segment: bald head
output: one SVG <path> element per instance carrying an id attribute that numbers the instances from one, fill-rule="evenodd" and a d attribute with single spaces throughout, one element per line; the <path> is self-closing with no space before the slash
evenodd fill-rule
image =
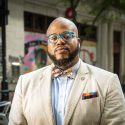
<path id="1" fill-rule="evenodd" d="M 57 28 L 60 29 L 66 28 L 65 29 L 67 28 L 67 30 L 75 32 L 78 37 L 78 30 L 75 24 L 71 21 L 63 17 L 59 17 L 57 18 L 53 21 L 51 23 L 48 28 L 47 32 L 47 36 L 48 35 L 56 32 L 54 31 L 57 31 Z"/>

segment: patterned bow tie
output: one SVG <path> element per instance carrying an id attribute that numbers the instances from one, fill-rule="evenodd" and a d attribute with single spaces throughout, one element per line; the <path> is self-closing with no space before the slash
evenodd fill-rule
<path id="1" fill-rule="evenodd" d="M 72 71 L 71 68 L 69 68 L 65 70 L 62 69 L 55 66 L 52 71 L 52 78 L 54 78 L 62 75 L 66 75 L 68 78 L 73 79 L 74 79 L 72 75 Z"/>

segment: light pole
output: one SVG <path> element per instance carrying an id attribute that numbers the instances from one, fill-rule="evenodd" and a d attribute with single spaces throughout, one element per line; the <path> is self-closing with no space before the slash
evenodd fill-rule
<path id="1" fill-rule="evenodd" d="M 4 92 L 4 90 L 8 90 L 8 85 L 6 71 L 6 31 L 7 17 L 8 16 L 7 3 L 9 1 L 5 0 L 0 0 L 0 17 L 1 23 L 0 21 L 1 25 L 0 23 L 1 27 L 2 33 L 2 75 L 1 88 L 2 100 L 8 100 L 9 98 L 9 93 L 8 92 Z"/>

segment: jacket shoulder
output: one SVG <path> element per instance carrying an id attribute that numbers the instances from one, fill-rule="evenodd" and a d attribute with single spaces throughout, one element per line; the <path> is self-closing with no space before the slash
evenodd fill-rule
<path id="1" fill-rule="evenodd" d="M 31 77 L 31 79 L 35 78 L 36 75 L 37 79 L 42 73 L 52 67 L 51 66 L 51 65 L 47 66 L 44 67 L 31 72 L 21 75 L 21 77 L 25 79 L 26 77 L 26 79 L 29 78 L 30 79 Z"/>
<path id="2" fill-rule="evenodd" d="M 47 71 L 51 69 L 51 65 L 44 67 L 40 69 L 33 71 L 29 73 L 24 74 L 19 77 L 18 83 L 16 88 L 20 88 L 23 94 L 26 95 L 26 93 L 32 93 L 32 91 L 34 91 L 41 83 L 41 85 L 44 83 L 40 82 L 40 81 L 42 77 L 43 74 Z"/>
<path id="3" fill-rule="evenodd" d="M 100 68 L 98 68 L 98 67 L 87 64 L 86 64 L 89 71 L 90 77 L 94 79 L 97 85 L 101 87 L 102 88 L 108 88 L 108 87 L 117 83 L 119 84 L 120 83 L 119 79 L 117 75 L 113 73 Z"/>
<path id="4" fill-rule="evenodd" d="M 90 74 L 93 74 L 96 78 L 100 78 L 98 77 L 101 76 L 99 77 L 103 79 L 113 77 L 115 75 L 117 75 L 109 71 L 102 69 L 98 67 L 87 64 L 86 64 L 89 70 Z"/>

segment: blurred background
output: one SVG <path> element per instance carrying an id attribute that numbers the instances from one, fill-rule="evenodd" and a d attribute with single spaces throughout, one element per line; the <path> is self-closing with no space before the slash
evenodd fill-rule
<path id="1" fill-rule="evenodd" d="M 115 73 L 119 76 L 122 87 L 124 91 L 125 77 L 125 0 L 63 0 L 0 0 L 0 94 L 0 100 L 12 100 L 13 95 L 17 82 L 19 75 L 35 70 L 51 63 L 51 62 L 47 55 L 47 44 L 46 31 L 51 21 L 60 16 L 65 17 L 73 21 L 77 26 L 79 30 L 79 36 L 81 40 L 80 58 L 85 61 L 85 62 Z"/>

